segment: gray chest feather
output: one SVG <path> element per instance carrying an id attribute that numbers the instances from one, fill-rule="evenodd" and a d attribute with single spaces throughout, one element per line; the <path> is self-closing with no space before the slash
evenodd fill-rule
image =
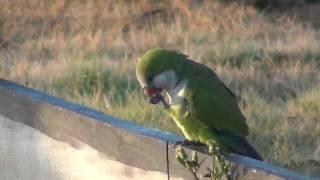
<path id="1" fill-rule="evenodd" d="M 172 109 L 176 111 L 179 115 L 185 114 L 187 110 L 187 108 L 185 96 L 185 90 L 187 86 L 188 80 L 184 80 L 172 89 L 167 91 L 167 94 L 169 99 L 169 103 Z"/>

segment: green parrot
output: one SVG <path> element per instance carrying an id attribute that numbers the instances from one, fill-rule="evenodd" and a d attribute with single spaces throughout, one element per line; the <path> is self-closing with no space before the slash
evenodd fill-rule
<path id="1" fill-rule="evenodd" d="M 137 79 L 142 87 L 144 92 L 148 97 L 150 103 L 155 104 L 163 103 L 167 112 L 173 119 L 176 124 L 181 130 L 188 141 L 204 144 L 208 145 L 210 141 L 214 140 L 215 144 L 224 152 L 230 153 L 230 152 L 239 154 L 259 160 L 263 159 L 248 142 L 245 138 L 248 134 L 248 127 L 245 119 L 238 106 L 236 97 L 229 88 L 225 86 L 211 69 L 204 65 L 191 60 L 185 55 L 172 50 L 157 48 L 148 51 L 139 59 L 136 68 Z M 167 96 L 167 100 L 162 96 L 163 92 Z"/>

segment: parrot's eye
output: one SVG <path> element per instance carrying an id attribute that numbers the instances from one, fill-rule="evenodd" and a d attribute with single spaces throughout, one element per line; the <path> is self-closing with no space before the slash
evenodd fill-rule
<path id="1" fill-rule="evenodd" d="M 148 82 L 152 82 L 153 81 L 153 77 L 149 77 L 147 78 Z"/>

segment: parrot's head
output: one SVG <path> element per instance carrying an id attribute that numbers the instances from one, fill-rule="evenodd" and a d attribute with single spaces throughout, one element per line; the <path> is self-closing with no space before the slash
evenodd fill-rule
<path id="1" fill-rule="evenodd" d="M 158 104 L 161 100 L 162 96 L 160 95 L 162 91 L 169 91 L 175 87 L 181 76 L 182 68 L 182 61 L 186 56 L 175 51 L 164 49 L 157 48 L 147 51 L 141 58 L 140 57 L 136 66 L 136 72 L 137 78 L 140 84 L 144 91 L 144 94 L 148 96 L 150 103 L 154 104 Z"/>

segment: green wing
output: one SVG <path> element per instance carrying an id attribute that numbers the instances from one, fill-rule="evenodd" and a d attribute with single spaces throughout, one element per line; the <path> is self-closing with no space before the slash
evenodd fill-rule
<path id="1" fill-rule="evenodd" d="M 246 136 L 248 133 L 248 127 L 246 123 L 245 118 L 242 114 L 238 106 L 236 98 L 216 76 L 209 76 L 205 77 L 194 77 L 190 78 L 187 86 L 185 90 L 185 97 L 190 117 L 195 121 L 199 121 L 211 128 L 214 128 L 220 130 L 226 130 L 231 133 L 242 136 Z"/>

